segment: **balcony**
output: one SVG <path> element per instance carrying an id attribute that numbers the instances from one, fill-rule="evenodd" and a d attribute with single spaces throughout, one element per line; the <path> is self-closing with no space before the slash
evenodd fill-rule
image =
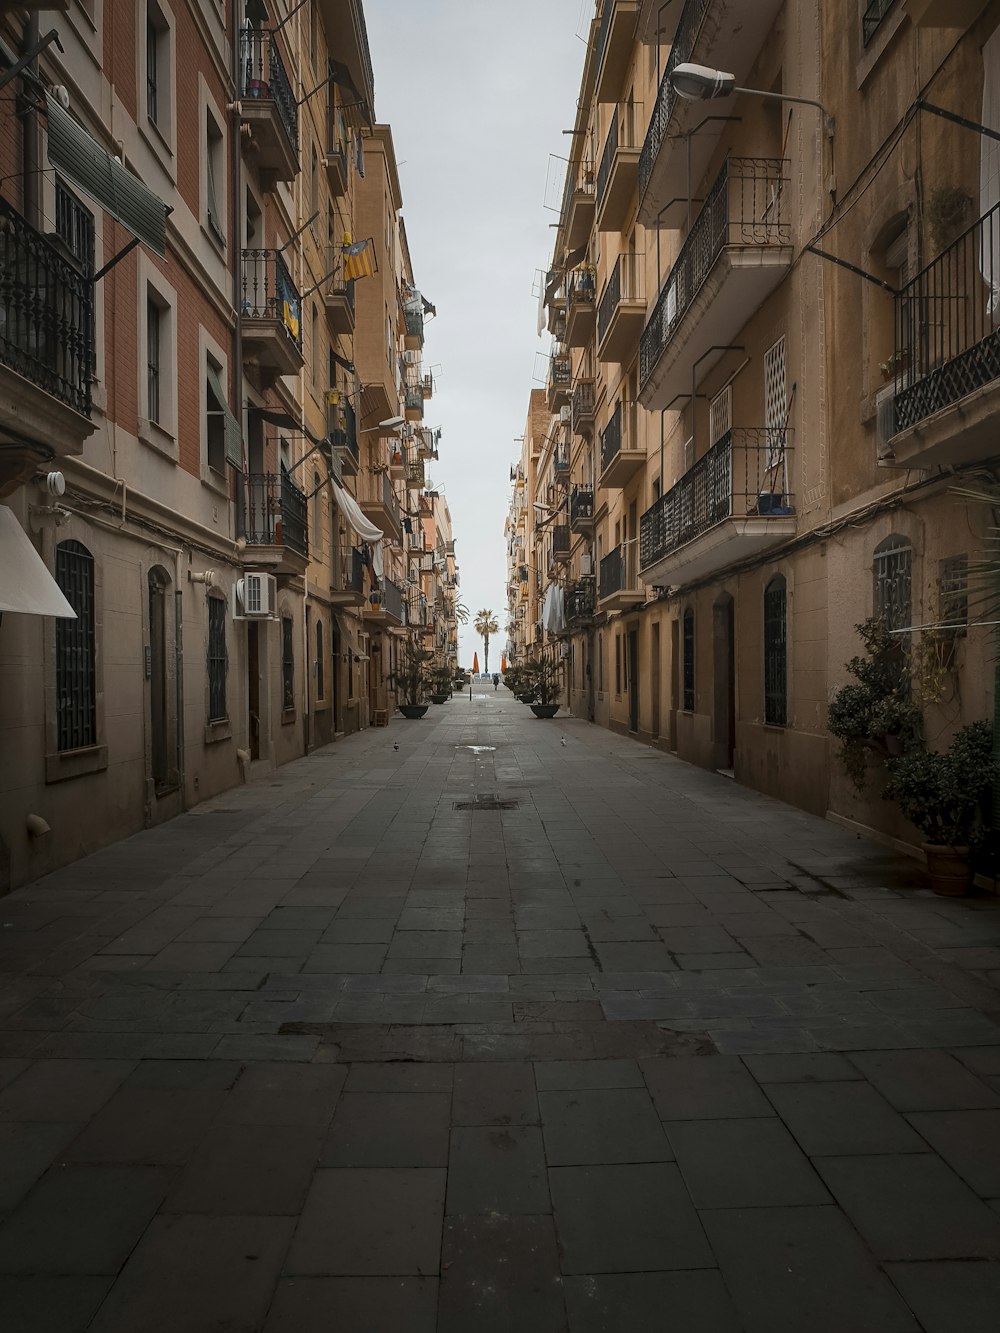
<path id="1" fill-rule="evenodd" d="M 241 331 L 245 358 L 260 367 L 268 378 L 294 374 L 303 366 L 300 296 L 289 274 L 281 253 L 272 249 L 252 249 L 242 251 L 241 306 Z"/>
<path id="2" fill-rule="evenodd" d="M 612 416 L 601 435 L 601 466 L 599 486 L 609 489 L 622 489 L 645 464 L 646 458 L 645 451 L 636 447 L 634 436 L 634 414 L 624 414 L 622 400 L 618 401 Z"/>
<path id="3" fill-rule="evenodd" d="M 568 308 L 565 344 L 572 348 L 584 348 L 593 340 L 596 316 L 594 275 L 591 269 L 582 269 L 574 272 L 570 277 L 568 288 Z"/>
<path id="4" fill-rule="evenodd" d="M 356 304 L 355 283 L 353 279 L 349 279 L 345 282 L 335 281 L 335 285 L 325 292 L 324 298 L 330 329 L 336 334 L 352 335 L 355 329 L 356 319 Z"/>
<path id="5" fill-rule="evenodd" d="M 242 122 L 249 127 L 254 151 L 254 160 L 261 174 L 272 181 L 293 182 L 300 168 L 298 141 L 298 115 L 296 99 L 284 67 L 274 34 L 267 29 L 247 27 L 240 31 L 240 101 Z"/>
<path id="6" fill-rule="evenodd" d="M 340 550 L 334 577 L 330 585 L 330 600 L 335 606 L 364 606 L 368 600 L 367 586 L 372 582 L 364 552 L 352 547 Z"/>
<path id="7" fill-rule="evenodd" d="M 554 413 L 570 401 L 572 370 L 571 358 L 568 354 L 557 353 L 551 357 L 547 386 L 547 398 L 549 410 Z"/>
<path id="8" fill-rule="evenodd" d="M 1000 208 L 997 204 L 909 282 L 896 297 L 894 433 L 890 443 L 895 468 L 963 467 L 998 456 L 996 420 L 1000 407 L 1000 327 L 997 291 L 1000 286 Z"/>
<path id="9" fill-rule="evenodd" d="M 387 577 L 383 579 L 381 588 L 374 591 L 369 595 L 365 620 L 379 624 L 398 627 L 403 624 L 405 615 L 402 591 L 392 579 Z"/>
<path id="10" fill-rule="evenodd" d="M 593 434 L 595 403 L 595 382 L 590 377 L 577 380 L 573 388 L 572 399 L 571 423 L 574 434 L 588 437 Z"/>
<path id="11" fill-rule="evenodd" d="M 0 200 L 0 367 L 0 428 L 15 440 L 25 441 L 23 450 L 6 446 L 0 482 L 0 494 L 28 477 L 52 457 L 78 455 L 94 427 L 90 422 L 94 343 L 94 280 L 61 244 L 45 238 L 5 201 Z"/>
<path id="12" fill-rule="evenodd" d="M 598 360 L 607 363 L 622 363 L 629 360 L 640 338 L 646 313 L 640 258 L 636 253 L 626 252 L 618 257 L 601 298 L 597 318 Z"/>
<path id="13" fill-rule="evenodd" d="M 594 66 L 597 72 L 595 93 L 597 101 L 606 103 L 618 101 L 632 50 L 640 5 L 637 0 L 605 0 L 594 53 Z"/>
<path id="14" fill-rule="evenodd" d="M 639 585 L 636 556 L 636 542 L 628 542 L 616 548 L 601 560 L 598 596 L 598 610 L 605 612 L 622 611 L 646 601 L 644 590 Z"/>
<path id="15" fill-rule="evenodd" d="M 587 244 L 593 227 L 595 212 L 595 197 L 592 165 L 582 164 L 579 176 L 568 174 L 563 197 L 562 216 L 566 231 L 566 244 L 568 249 L 577 249 Z M 575 172 L 571 163 L 567 173 Z"/>
<path id="16" fill-rule="evenodd" d="M 388 473 L 377 473 L 365 472 L 357 497 L 358 503 L 366 518 L 382 530 L 388 540 L 397 544 L 402 542 L 402 517 L 400 503 L 394 489 L 393 482 Z"/>
<path id="17" fill-rule="evenodd" d="M 581 580 L 567 588 L 565 603 L 565 614 L 568 627 L 573 628 L 585 625 L 593 618 L 595 607 L 595 583 L 592 576 Z"/>
<path id="18" fill-rule="evenodd" d="M 349 166 L 347 152 L 347 133 L 345 121 L 339 109 L 331 108 L 328 132 L 328 144 L 325 155 L 325 164 L 330 192 L 335 199 L 347 196 L 349 183 Z"/>
<path id="19" fill-rule="evenodd" d="M 404 393 L 404 411 L 405 419 L 410 422 L 418 422 L 422 420 L 424 415 L 424 396 L 422 384 L 406 385 Z"/>
<path id="20" fill-rule="evenodd" d="M 424 339 L 424 313 L 418 296 L 416 304 L 411 303 L 404 307 L 403 316 L 404 347 L 408 350 L 417 351 L 423 347 Z"/>
<path id="21" fill-rule="evenodd" d="M 553 458 L 553 470 L 555 481 L 562 484 L 567 484 L 570 474 L 570 452 L 567 444 L 561 443 L 556 446 Z"/>
<path id="22" fill-rule="evenodd" d="M 328 396 L 328 436 L 341 468 L 342 475 L 356 476 L 359 469 L 359 446 L 356 423 L 356 415 L 353 407 L 339 390 L 331 390 Z"/>
<path id="23" fill-rule="evenodd" d="M 785 0 L 684 0 L 641 153 L 639 165 L 639 221 L 645 226 L 679 226 L 685 204 L 680 201 L 664 212 L 665 206 L 683 192 L 677 183 L 688 179 L 688 151 L 691 155 L 690 178 L 695 184 L 704 177 L 726 122 L 705 119 L 705 107 L 676 96 L 668 78 L 679 63 L 693 62 L 734 73 L 737 85 L 745 85 L 752 66 Z M 699 125 L 697 134 L 687 133 Z"/>
<path id="24" fill-rule="evenodd" d="M 637 188 L 640 150 L 635 141 L 635 107 L 630 104 L 620 104 L 615 110 L 604 146 L 597 179 L 596 221 L 600 232 L 618 232 L 624 227 L 633 197 Z"/>
<path id="25" fill-rule="evenodd" d="M 725 568 L 789 540 L 796 532 L 795 509 L 788 485 L 791 448 L 789 431 L 764 428 L 731 428 L 675 485 L 655 502 L 640 520 L 640 562 L 645 582 L 655 585 L 683 584 Z"/>
<path id="26" fill-rule="evenodd" d="M 574 486 L 570 499 L 570 529 L 575 533 L 588 533 L 592 527 L 594 516 L 594 492 L 592 487 L 588 485 Z"/>
<path id="27" fill-rule="evenodd" d="M 786 219 L 787 163 L 780 159 L 729 158 L 717 178 L 674 263 L 641 338 L 639 402 L 648 410 L 665 409 L 679 394 L 690 391 L 695 368 L 704 375 L 723 354 L 725 346 L 737 342 L 745 324 L 784 279 L 792 263 L 790 227 Z"/>
<path id="28" fill-rule="evenodd" d="M 410 490 L 424 490 L 426 483 L 425 464 L 423 460 L 407 462 L 406 488 Z"/>
<path id="29" fill-rule="evenodd" d="M 570 553 L 570 530 L 567 523 L 553 525 L 551 530 L 552 538 L 552 558 L 556 564 L 568 562 Z"/>
<path id="30" fill-rule="evenodd" d="M 248 546 L 244 557 L 246 565 L 266 569 L 273 573 L 300 574 L 305 572 L 309 556 L 306 496 L 286 473 L 279 474 L 263 473 L 237 474 L 237 536 L 243 538 Z"/>

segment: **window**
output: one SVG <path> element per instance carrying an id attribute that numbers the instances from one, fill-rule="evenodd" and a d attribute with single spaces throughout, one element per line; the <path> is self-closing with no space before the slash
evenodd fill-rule
<path id="1" fill-rule="evenodd" d="M 621 649 L 621 634 L 615 634 L 615 691 L 616 695 L 620 695 L 622 691 L 622 672 Z"/>
<path id="2" fill-rule="evenodd" d="M 968 622 L 968 556 L 959 555 L 940 560 L 938 581 L 939 603 L 938 617 L 942 626 L 947 626 L 950 633 L 956 637 L 965 635 Z"/>
<path id="3" fill-rule="evenodd" d="M 322 620 L 317 620 L 316 627 L 316 696 L 319 701 L 325 698 L 325 671 L 324 648 L 324 632 Z"/>
<path id="4" fill-rule="evenodd" d="M 153 297 L 147 297 L 146 339 L 147 343 L 147 414 L 149 420 L 159 423 L 161 419 L 160 392 L 161 370 L 161 326 L 163 313 Z"/>
<path id="5" fill-rule="evenodd" d="M 146 34 L 146 58 L 147 116 L 155 124 L 158 118 L 159 82 L 159 72 L 158 49 L 160 33 L 155 20 L 156 14 L 156 6 L 150 2 L 147 7 Z"/>
<path id="6" fill-rule="evenodd" d="M 295 710 L 293 638 L 294 623 L 292 618 L 284 615 L 281 620 L 282 632 L 282 707 L 285 712 Z"/>
<path id="7" fill-rule="evenodd" d="M 172 40 L 168 14 L 157 0 L 147 0 L 145 8 L 145 44 L 144 57 L 147 118 L 165 139 L 170 139 L 172 130 Z"/>
<path id="8" fill-rule="evenodd" d="M 728 385 L 710 401 L 710 445 L 716 444 L 728 434 L 732 427 L 732 385 Z"/>
<path id="9" fill-rule="evenodd" d="M 55 231 L 87 273 L 94 272 L 95 236 L 93 215 L 61 181 L 57 180 L 55 184 Z"/>
<path id="10" fill-rule="evenodd" d="M 911 624 L 911 577 L 912 549 L 910 543 L 904 538 L 893 535 L 882 541 L 875 549 L 873 563 L 874 589 L 874 616 L 884 619 L 889 630 L 908 628 Z"/>
<path id="11" fill-rule="evenodd" d="M 209 112 L 206 117 L 205 156 L 206 219 L 209 229 L 219 242 L 225 244 L 225 222 L 223 207 L 225 196 L 222 187 L 224 180 L 224 142 L 222 130 Z"/>
<path id="12" fill-rule="evenodd" d="M 210 358 L 206 358 L 206 425 L 207 461 L 210 468 L 220 474 L 225 474 L 225 421 L 227 404 L 221 377 L 222 368 Z"/>
<path id="13" fill-rule="evenodd" d="M 683 613 L 682 630 L 683 645 L 682 652 L 682 669 L 683 707 L 684 711 L 693 712 L 695 707 L 695 664 L 694 611 L 689 608 Z"/>
<path id="14" fill-rule="evenodd" d="M 56 549 L 56 582 L 76 613 L 77 619 L 58 618 L 56 622 L 56 691 L 57 747 L 60 752 L 96 745 L 96 647 L 94 593 L 95 584 L 93 555 L 81 544 L 71 540 L 59 544 Z"/>
<path id="15" fill-rule="evenodd" d="M 787 606 L 786 582 L 783 576 L 777 575 L 768 582 L 764 594 L 764 692 L 765 724 L 776 726 L 785 726 L 787 722 L 787 645 L 786 628 Z"/>
<path id="16" fill-rule="evenodd" d="M 868 0 L 865 6 L 862 18 L 862 45 L 867 48 L 874 38 L 880 27 L 896 4 L 896 0 Z"/>
<path id="17" fill-rule="evenodd" d="M 212 722 L 227 719 L 226 684 L 228 661 L 226 645 L 226 603 L 222 597 L 210 595 L 208 599 L 208 632 L 207 655 L 208 689 L 208 720 Z"/>

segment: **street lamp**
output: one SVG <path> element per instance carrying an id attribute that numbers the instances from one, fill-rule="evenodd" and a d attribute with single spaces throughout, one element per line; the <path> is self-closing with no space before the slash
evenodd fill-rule
<path id="1" fill-rule="evenodd" d="M 400 416 L 396 416 L 380 422 L 376 426 L 359 431 L 359 434 L 371 433 L 376 431 L 387 430 L 393 430 L 405 425 L 405 418 Z"/>
<path id="2" fill-rule="evenodd" d="M 693 101 L 723 98 L 736 94 L 747 94 L 765 99 L 796 103 L 814 106 L 823 112 L 827 137 L 833 138 L 834 118 L 818 100 L 737 86 L 734 74 L 693 63 L 679 63 L 669 74 L 669 80 L 675 92 L 684 99 Z"/>

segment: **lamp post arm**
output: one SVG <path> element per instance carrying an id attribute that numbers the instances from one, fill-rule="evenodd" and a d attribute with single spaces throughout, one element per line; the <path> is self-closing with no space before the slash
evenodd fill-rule
<path id="1" fill-rule="evenodd" d="M 749 88 L 734 86 L 732 92 L 739 94 L 747 94 L 764 99 L 812 106 L 818 109 L 823 113 L 826 131 L 829 138 L 833 137 L 835 121 L 833 116 L 819 100 Z"/>

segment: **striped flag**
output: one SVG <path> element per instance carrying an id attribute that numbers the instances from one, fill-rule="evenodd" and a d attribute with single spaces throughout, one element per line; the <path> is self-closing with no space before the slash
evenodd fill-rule
<path id="1" fill-rule="evenodd" d="M 374 276 L 377 271 L 377 267 L 372 237 L 361 241 L 350 243 L 345 242 L 343 247 L 344 263 L 344 276 L 346 280 L 355 280 L 360 278 Z"/>

